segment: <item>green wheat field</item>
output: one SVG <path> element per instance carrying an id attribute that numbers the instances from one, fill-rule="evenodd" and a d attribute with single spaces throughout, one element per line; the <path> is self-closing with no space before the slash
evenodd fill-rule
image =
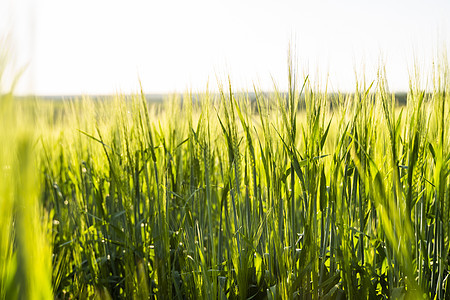
<path id="1" fill-rule="evenodd" d="M 434 65 L 427 84 L 419 79 L 424 75 L 417 69 L 412 75 L 405 105 L 396 103 L 394 94 L 389 92 L 383 67 L 373 81 L 359 82 L 352 93 L 328 93 L 307 77 L 298 76 L 292 63 L 288 63 L 288 90 L 263 93 L 256 88 L 250 93 L 234 91 L 231 82 L 219 83 L 219 92 L 188 93 L 169 97 L 161 103 L 148 102 L 143 93 L 94 99 L 87 97 L 57 101 L 16 98 L 8 91 L 0 95 L 0 299 L 450 299 L 449 273 L 450 253 L 450 74 L 447 58 L 441 58 Z"/>

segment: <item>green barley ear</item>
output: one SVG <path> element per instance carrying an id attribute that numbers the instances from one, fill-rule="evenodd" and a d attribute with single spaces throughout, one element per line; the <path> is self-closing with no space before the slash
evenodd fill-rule
<path id="1" fill-rule="evenodd" d="M 17 141 L 17 161 L 14 167 L 16 174 L 16 185 L 15 198 L 17 217 L 16 222 L 18 270 L 16 277 L 17 283 L 19 287 L 19 298 L 24 299 L 48 299 L 53 297 L 51 282 L 52 269 L 51 264 L 51 248 L 49 239 L 50 235 L 50 221 L 46 213 L 39 204 L 39 185 L 37 181 L 36 163 L 33 159 L 32 148 L 32 142 L 29 136 L 23 135 Z"/>
<path id="2" fill-rule="evenodd" d="M 31 100 L 24 100 L 29 106 L 22 107 L 14 101 L 14 89 L 20 77 L 20 72 L 12 78 L 7 78 L 8 74 L 14 71 L 8 46 L 8 41 L 1 39 L 0 44 L 0 125 L 2 129 L 0 136 L 1 141 L 0 148 L 0 258 L 0 299 L 53 299 L 52 281 L 51 248 L 51 228 L 48 211 L 43 208 L 40 201 L 41 186 L 39 180 L 39 162 L 36 158 L 34 143 L 36 137 L 33 131 L 31 114 L 33 106 Z"/>

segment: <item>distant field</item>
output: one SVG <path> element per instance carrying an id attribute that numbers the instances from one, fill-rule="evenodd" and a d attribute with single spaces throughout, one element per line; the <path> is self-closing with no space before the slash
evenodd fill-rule
<path id="1" fill-rule="evenodd" d="M 288 93 L 236 93 L 226 85 L 217 94 L 173 95 L 153 101 L 142 94 L 60 100 L 56 97 L 23 101 L 5 93 L 0 101 L 0 299 L 149 299 L 396 299 L 449 299 L 450 162 L 449 81 L 447 68 L 437 70 L 433 91 L 427 92 L 413 80 L 408 94 L 391 95 L 382 76 L 367 89 L 348 94 L 326 94 L 316 91 L 308 80 L 294 82 L 291 75 Z"/>
<path id="2" fill-rule="evenodd" d="M 160 103 L 172 97 L 176 96 L 182 99 L 184 99 L 185 96 L 190 99 L 198 99 L 200 95 L 197 92 L 192 95 L 188 96 L 184 94 L 179 94 L 174 93 L 170 94 L 145 94 L 145 98 L 148 103 Z M 87 96 L 79 95 L 62 95 L 46 96 L 45 95 L 36 97 L 40 100 L 55 101 L 61 101 L 75 99 L 80 99 Z M 407 92 L 395 92 L 395 100 L 396 104 L 401 105 L 406 105 L 407 101 Z M 114 98 L 115 95 L 89 95 L 87 97 L 94 101 L 109 99 Z M 242 96 L 248 97 L 249 101 L 252 103 L 256 103 L 256 96 L 255 92 L 249 92 Z M 328 93 L 327 96 L 329 100 L 328 101 L 332 102 L 332 99 L 340 96 L 336 93 Z M 265 92 L 264 95 L 270 98 L 274 92 Z M 288 97 L 288 93 L 280 93 L 282 97 Z M 304 108 L 304 102 L 300 100 L 299 106 Z M 352 93 L 346 93 L 345 96 L 351 96 Z M 22 99 L 26 99 L 29 97 L 22 97 Z M 245 94 L 241 92 L 236 94 Z M 304 95 L 302 99 L 304 101 Z"/>

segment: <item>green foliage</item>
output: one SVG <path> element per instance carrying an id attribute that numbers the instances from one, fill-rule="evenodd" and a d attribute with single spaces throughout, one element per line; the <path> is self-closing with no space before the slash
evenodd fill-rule
<path id="1" fill-rule="evenodd" d="M 173 96 L 161 104 L 148 104 L 143 94 L 95 101 L 85 98 L 62 102 L 18 101 L 9 93 L 1 97 L 2 128 L 0 154 L 0 299 L 28 298 L 171 299 L 323 299 L 448 298 L 450 209 L 449 90 L 448 66 L 442 58 L 435 72 L 433 93 L 427 93 L 413 77 L 405 106 L 396 108 L 394 96 L 388 92 L 383 70 L 371 85 L 357 86 L 354 94 L 329 96 L 311 83 L 308 77 L 297 82 L 294 64 L 289 62 L 289 92 L 269 94 L 254 90 L 256 99 L 253 103 L 245 93 L 234 93 L 230 82 L 216 94 L 207 92 L 197 95 Z"/>

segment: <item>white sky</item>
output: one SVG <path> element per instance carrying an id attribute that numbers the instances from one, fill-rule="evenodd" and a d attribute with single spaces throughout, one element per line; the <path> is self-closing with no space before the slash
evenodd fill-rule
<path id="1" fill-rule="evenodd" d="M 217 87 L 217 77 L 223 80 L 230 74 L 234 88 L 252 90 L 253 83 L 265 90 L 272 90 L 274 80 L 280 89 L 287 89 L 287 52 L 290 39 L 295 46 L 300 75 L 307 74 L 319 79 L 324 87 L 328 74 L 328 85 L 331 90 L 354 90 L 355 70 L 366 75 L 369 81 L 374 79 L 380 57 L 386 63 L 387 75 L 391 90 L 406 90 L 408 86 L 408 70 L 414 65 L 413 53 L 422 67 L 428 67 L 441 44 L 450 42 L 450 1 L 349 1 L 184 1 L 12 0 L 0 0 L 0 37 L 10 33 L 10 44 L 14 49 L 16 66 L 29 66 L 16 92 L 46 95 L 69 94 L 100 94 L 120 92 L 137 92 L 141 78 L 145 92 L 183 92 L 189 88 L 195 91 L 205 90 L 208 79 L 211 90 Z"/>

